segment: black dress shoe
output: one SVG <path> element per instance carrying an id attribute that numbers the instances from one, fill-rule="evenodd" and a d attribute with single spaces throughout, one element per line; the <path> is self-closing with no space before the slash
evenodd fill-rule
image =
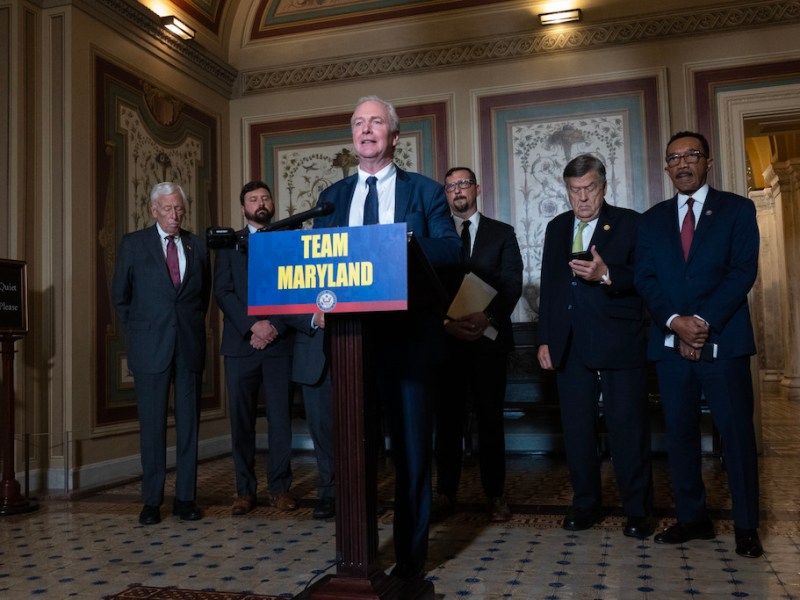
<path id="1" fill-rule="evenodd" d="M 412 581 L 424 579 L 425 574 L 423 565 L 408 563 L 397 563 L 391 572 L 391 576 L 407 581 Z"/>
<path id="2" fill-rule="evenodd" d="M 757 558 L 763 555 L 763 548 L 756 529 L 743 529 L 735 528 L 736 553 L 741 556 L 749 558 Z"/>
<path id="3" fill-rule="evenodd" d="M 325 497 L 320 499 L 319 499 L 313 511 L 313 518 L 318 519 L 327 519 L 335 516 L 335 502 L 333 497 Z"/>
<path id="4" fill-rule="evenodd" d="M 178 516 L 181 521 L 194 521 L 202 519 L 202 514 L 194 501 L 183 501 L 175 500 L 173 507 L 173 515 Z"/>
<path id="5" fill-rule="evenodd" d="M 570 531 L 577 531 L 589 529 L 604 519 L 599 508 L 588 510 L 574 510 L 567 514 L 564 519 L 562 525 L 563 529 Z"/>
<path id="6" fill-rule="evenodd" d="M 160 509 L 158 506 L 144 505 L 139 515 L 138 522 L 143 525 L 154 525 L 160 523 L 161 519 L 160 514 Z"/>
<path id="7" fill-rule="evenodd" d="M 695 539 L 711 540 L 715 538 L 715 532 L 713 524 L 710 520 L 695 522 L 678 522 L 657 534 L 654 538 L 655 543 L 670 544 L 677 544 L 686 542 Z"/>
<path id="8" fill-rule="evenodd" d="M 624 535 L 628 537 L 640 538 L 640 539 L 649 537 L 655 532 L 655 524 L 651 516 L 638 516 L 636 517 L 628 517 L 626 525 L 623 531 Z"/>

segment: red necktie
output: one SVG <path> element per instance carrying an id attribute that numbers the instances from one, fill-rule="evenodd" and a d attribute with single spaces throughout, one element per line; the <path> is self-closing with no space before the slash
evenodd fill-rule
<path id="1" fill-rule="evenodd" d="M 176 289 L 180 287 L 181 281 L 177 247 L 173 236 L 167 236 L 167 243 L 166 260 L 171 279 Z"/>
<path id="2" fill-rule="evenodd" d="M 686 203 L 687 211 L 682 223 L 681 230 L 681 241 L 685 260 L 688 259 L 690 249 L 694 233 L 695 225 L 695 218 L 693 208 L 694 199 L 689 197 Z"/>

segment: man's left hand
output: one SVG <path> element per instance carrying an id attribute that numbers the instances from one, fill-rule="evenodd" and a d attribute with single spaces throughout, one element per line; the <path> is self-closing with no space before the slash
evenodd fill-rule
<path id="1" fill-rule="evenodd" d="M 587 281 L 595 281 L 597 282 L 602 281 L 602 276 L 608 274 L 609 270 L 602 258 L 596 251 L 596 246 L 592 245 L 590 249 L 593 259 L 589 261 L 575 259 L 570 261 L 569 265 L 575 275 L 576 276 Z"/>

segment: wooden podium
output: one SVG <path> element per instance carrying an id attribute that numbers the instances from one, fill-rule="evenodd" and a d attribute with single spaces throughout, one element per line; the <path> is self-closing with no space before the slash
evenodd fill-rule
<path id="1" fill-rule="evenodd" d="M 369 344 L 364 345 L 369 318 L 364 313 L 332 313 L 326 315 L 326 332 L 330 342 L 334 411 L 334 443 L 336 494 L 336 573 L 325 577 L 294 598 L 305 600 L 365 600 L 369 599 L 396 600 L 434 600 L 434 585 L 425 579 L 407 581 L 386 574 L 378 556 L 379 546 L 377 519 L 377 464 L 378 450 L 374 433 L 378 425 L 378 413 L 374 395 L 369 392 Z M 408 235 L 407 266 L 408 310 L 429 310 L 431 305 L 441 305 L 444 311 L 445 293 L 415 237 Z"/>

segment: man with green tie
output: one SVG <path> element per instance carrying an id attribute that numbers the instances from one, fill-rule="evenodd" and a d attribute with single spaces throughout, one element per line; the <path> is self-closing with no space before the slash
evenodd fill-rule
<path id="1" fill-rule="evenodd" d="M 630 537 L 648 537 L 655 531 L 652 516 L 653 490 L 645 366 L 645 324 L 643 303 L 633 287 L 633 264 L 637 222 L 641 216 L 633 210 L 609 205 L 605 200 L 606 172 L 602 161 L 589 154 L 583 154 L 570 161 L 564 169 L 563 177 L 572 209 L 555 217 L 547 226 L 542 261 L 538 332 L 540 367 L 556 372 L 565 447 L 573 490 L 572 506 L 563 523 L 564 529 L 575 531 L 590 528 L 603 519 L 598 431 L 601 401 L 617 483 L 627 521 L 623 534 Z"/>

